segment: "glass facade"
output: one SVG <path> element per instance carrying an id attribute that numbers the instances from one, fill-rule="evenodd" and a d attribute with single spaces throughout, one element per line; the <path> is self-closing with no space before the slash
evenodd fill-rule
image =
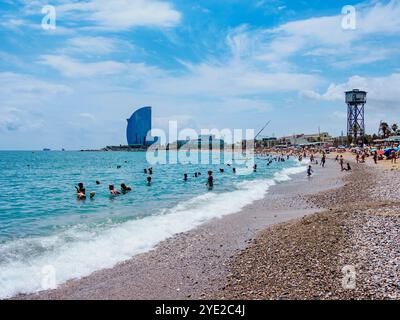
<path id="1" fill-rule="evenodd" d="M 127 139 L 128 145 L 139 145 L 144 146 L 148 145 L 147 137 L 151 129 L 151 107 L 147 106 L 139 109 L 133 113 L 131 117 L 127 119 L 128 123 L 127 128 Z"/>

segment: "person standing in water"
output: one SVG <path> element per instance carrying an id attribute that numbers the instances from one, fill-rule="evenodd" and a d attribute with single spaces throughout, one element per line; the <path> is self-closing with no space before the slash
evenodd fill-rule
<path id="1" fill-rule="evenodd" d="M 77 197 L 79 200 L 83 200 L 86 199 L 86 191 L 84 187 L 83 183 L 78 183 L 78 187 L 75 187 L 77 192 Z"/>
<path id="2" fill-rule="evenodd" d="M 184 179 L 182 180 L 187 181 L 188 181 L 188 175 L 186 172 L 184 175 Z"/>
<path id="3" fill-rule="evenodd" d="M 213 187 L 213 180 L 212 171 L 208 171 L 208 176 L 207 185 L 209 189 L 212 189 Z"/>
<path id="4" fill-rule="evenodd" d="M 311 176 L 313 172 L 312 167 L 310 164 L 307 170 L 307 173 L 308 177 L 312 177 Z"/>
<path id="5" fill-rule="evenodd" d="M 149 176 L 147 178 L 147 185 L 150 186 L 152 182 L 152 178 L 153 177 Z"/>

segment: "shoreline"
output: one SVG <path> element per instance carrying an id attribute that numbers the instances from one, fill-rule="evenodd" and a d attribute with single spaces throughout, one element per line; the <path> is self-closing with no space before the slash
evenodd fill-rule
<path id="1" fill-rule="evenodd" d="M 323 210 L 300 219 L 273 226 L 260 233 L 256 240 L 230 261 L 228 268 L 230 273 L 225 290 L 208 296 L 209 299 L 255 299 L 302 300 L 307 299 L 330 300 L 341 300 L 400 299 L 400 261 L 399 256 L 400 240 L 398 236 L 400 225 L 400 196 L 398 190 L 400 176 L 396 171 L 375 166 L 374 170 L 371 164 L 356 164 L 352 162 L 353 171 L 345 175 L 344 186 L 310 196 L 309 200 Z M 335 160 L 330 160 L 327 164 L 331 165 Z"/>
<path id="2" fill-rule="evenodd" d="M 270 226 L 311 214 L 319 210 L 304 199 L 304 196 L 339 187 L 342 183 L 338 171 L 332 168 L 317 168 L 315 176 L 311 180 L 307 180 L 305 173 L 293 175 L 291 181 L 280 183 L 271 187 L 264 199 L 256 201 L 237 213 L 228 215 L 220 219 L 214 219 L 190 231 L 179 234 L 158 244 L 153 250 L 136 256 L 111 268 L 97 271 L 86 277 L 75 280 L 71 280 L 61 285 L 57 289 L 31 294 L 20 294 L 13 299 L 196 299 L 200 299 L 224 287 L 224 280 L 228 274 L 226 267 L 228 263 L 237 253 L 246 248 L 258 232 Z"/>

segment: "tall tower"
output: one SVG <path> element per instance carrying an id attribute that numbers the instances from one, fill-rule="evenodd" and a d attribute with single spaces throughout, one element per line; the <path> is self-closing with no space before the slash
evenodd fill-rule
<path id="1" fill-rule="evenodd" d="M 346 103 L 348 107 L 347 124 L 347 135 L 349 140 L 353 140 L 354 143 L 357 143 L 358 138 L 362 138 L 365 133 L 364 108 L 366 102 L 367 92 L 356 89 L 351 90 L 353 91 L 346 91 Z"/>

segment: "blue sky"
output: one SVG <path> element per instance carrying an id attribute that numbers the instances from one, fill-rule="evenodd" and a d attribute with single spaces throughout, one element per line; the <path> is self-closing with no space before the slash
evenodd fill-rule
<path id="1" fill-rule="evenodd" d="M 165 129 L 169 120 L 177 120 L 180 128 L 244 128 L 260 129 L 267 120 L 273 120 L 264 134 L 277 136 L 305 132 L 317 132 L 318 127 L 336 136 L 346 129 L 346 109 L 343 92 L 348 89 L 359 88 L 369 91 L 366 115 L 367 132 L 376 132 L 380 120 L 400 123 L 400 18 L 400 1 L 359 1 L 220 0 L 216 1 L 164 0 L 89 0 L 85 1 L 63 0 L 46 1 L 36 0 L 2 0 L 0 7 L 0 149 L 40 149 L 44 147 L 73 149 L 94 148 L 125 143 L 126 120 L 138 106 L 153 105 L 153 126 Z M 57 15 L 55 30 L 45 30 L 40 26 L 44 15 L 41 11 L 46 4 L 54 5 Z M 356 8 L 356 30 L 345 30 L 342 26 L 342 7 L 349 4 Z"/>

